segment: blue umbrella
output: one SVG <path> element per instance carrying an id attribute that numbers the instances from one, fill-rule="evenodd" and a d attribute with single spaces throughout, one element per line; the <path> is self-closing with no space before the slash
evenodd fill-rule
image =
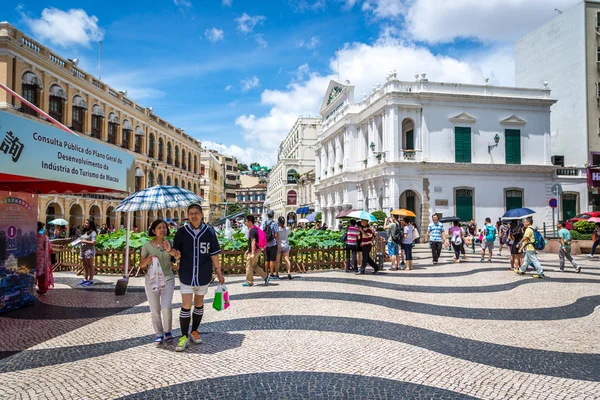
<path id="1" fill-rule="evenodd" d="M 185 207 L 193 203 L 200 203 L 204 201 L 201 197 L 190 191 L 176 186 L 162 186 L 158 185 L 140 191 L 133 194 L 121 201 L 114 211 L 117 212 L 128 212 L 146 210 L 155 210 L 171 208 Z"/>
<path id="2" fill-rule="evenodd" d="M 502 219 L 511 220 L 516 220 L 521 219 L 532 216 L 536 212 L 528 208 L 515 208 L 517 209 L 512 209 L 507 211 L 503 216 Z"/>
<path id="3" fill-rule="evenodd" d="M 372 222 L 376 222 L 377 220 L 378 219 L 371 214 L 365 211 L 354 211 L 346 215 L 346 218 L 350 218 L 357 219 L 366 220 Z"/>
<path id="4" fill-rule="evenodd" d="M 315 218 L 317 214 L 317 212 L 314 212 L 312 213 L 305 218 L 310 222 L 314 222 L 315 220 Z"/>

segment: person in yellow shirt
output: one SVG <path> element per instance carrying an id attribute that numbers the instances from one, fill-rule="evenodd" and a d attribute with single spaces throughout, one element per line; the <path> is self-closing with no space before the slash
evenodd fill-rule
<path id="1" fill-rule="evenodd" d="M 528 265 L 531 263 L 535 268 L 537 273 L 532 276 L 535 278 L 545 278 L 541 265 L 537 258 L 537 252 L 534 245 L 535 241 L 534 234 L 534 228 L 532 227 L 533 221 L 531 217 L 527 217 L 524 221 L 525 230 L 523 238 L 520 242 L 520 249 L 518 250 L 525 254 L 523 264 L 520 268 L 515 268 L 514 272 L 519 275 L 524 275 Z"/>

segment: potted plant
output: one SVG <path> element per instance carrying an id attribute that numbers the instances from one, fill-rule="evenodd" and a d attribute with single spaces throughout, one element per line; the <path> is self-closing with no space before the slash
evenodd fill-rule
<path id="1" fill-rule="evenodd" d="M 376 156 L 376 158 L 379 162 L 381 160 L 382 156 L 381 152 L 380 154 L 379 152 Z"/>
<path id="2" fill-rule="evenodd" d="M 364 159 L 363 162 L 366 166 L 368 162 L 368 159 Z"/>
<path id="3" fill-rule="evenodd" d="M 341 164 L 338 165 L 338 166 L 341 171 L 343 169 L 343 165 Z"/>

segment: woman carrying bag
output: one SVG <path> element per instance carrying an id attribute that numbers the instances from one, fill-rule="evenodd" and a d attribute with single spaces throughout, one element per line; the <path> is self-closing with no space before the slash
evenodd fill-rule
<path id="1" fill-rule="evenodd" d="M 144 268 L 148 267 L 149 270 L 146 276 L 145 285 L 145 291 L 149 303 L 152 319 L 152 323 L 155 331 L 156 337 L 153 342 L 156 346 L 164 342 L 169 343 L 173 343 L 172 328 L 172 302 L 175 285 L 174 275 L 173 270 L 177 270 L 177 264 L 173 267 L 172 262 L 175 262 L 180 256 L 177 250 L 174 250 L 171 243 L 166 239 L 168 232 L 168 228 L 166 224 L 163 220 L 158 219 L 154 221 L 149 229 L 148 234 L 152 239 L 144 244 L 141 251 L 140 266 Z M 160 271 L 164 276 L 164 285 L 158 283 L 151 277 L 150 270 L 155 258 L 158 263 L 161 270 L 157 271 L 160 276 Z"/>

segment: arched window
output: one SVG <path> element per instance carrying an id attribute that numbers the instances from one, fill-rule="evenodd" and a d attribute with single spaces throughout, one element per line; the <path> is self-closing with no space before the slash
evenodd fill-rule
<path id="1" fill-rule="evenodd" d="M 183 148 L 182 150 L 182 160 L 181 158 L 182 164 L 182 169 L 186 170 L 187 169 L 186 158 L 185 150 Z"/>
<path id="2" fill-rule="evenodd" d="M 43 88 L 42 82 L 34 73 L 30 72 L 26 72 L 22 77 L 22 95 L 26 100 L 35 105 L 39 107 L 39 94 L 38 90 Z M 28 106 L 23 104 L 20 110 L 21 111 L 30 115 L 37 116 L 37 112 Z"/>
<path id="3" fill-rule="evenodd" d="M 194 191 L 193 189 L 194 193 L 197 193 L 197 186 L 195 183 L 193 187 L 194 187 Z"/>
<path id="4" fill-rule="evenodd" d="M 172 147 L 171 142 L 167 142 L 167 156 L 166 154 L 167 159 L 167 161 L 166 159 L 167 164 L 171 165 L 173 164 L 172 153 Z"/>
<path id="5" fill-rule="evenodd" d="M 171 181 L 171 177 L 169 176 L 167 176 L 166 180 L 166 184 L 167 186 L 171 186 L 172 182 Z"/>
<path id="6" fill-rule="evenodd" d="M 113 145 L 116 144 L 116 140 L 117 136 L 118 128 L 120 121 L 116 114 L 115 113 L 111 113 L 109 114 L 108 123 L 108 142 Z"/>
<path id="7" fill-rule="evenodd" d="M 83 133 L 84 128 L 85 114 L 88 108 L 86 101 L 80 96 L 76 95 L 73 99 L 72 112 L 72 129 L 78 132 Z"/>
<path id="8" fill-rule="evenodd" d="M 186 183 L 183 179 L 181 183 L 181 188 L 185 188 L 184 189 L 186 188 Z"/>
<path id="9" fill-rule="evenodd" d="M 174 185 L 172 186 L 177 186 L 175 187 L 179 186 L 179 182 L 177 178 L 174 179 Z"/>
<path id="10" fill-rule="evenodd" d="M 99 139 L 101 139 L 102 125 L 103 120 L 105 116 L 104 110 L 96 103 L 92 108 L 92 125 L 91 129 L 92 137 Z"/>
<path id="11" fill-rule="evenodd" d="M 59 85 L 55 85 L 51 86 L 49 93 L 49 112 L 50 116 L 59 122 L 63 124 L 63 115 L 64 105 L 67 99 L 67 95 L 64 89 L 62 89 Z"/>
<path id="12" fill-rule="evenodd" d="M 156 157 L 155 156 L 154 147 L 155 138 L 154 140 L 154 134 L 152 133 L 150 133 L 148 140 L 148 156 L 152 158 Z"/>
<path id="13" fill-rule="evenodd" d="M 148 174 L 148 187 L 150 187 L 154 186 L 154 175 L 152 171 L 151 170 Z"/>
<path id="14" fill-rule="evenodd" d="M 129 120 L 125 120 L 123 121 L 122 130 L 122 147 L 128 149 L 131 141 L 131 137 L 133 133 L 133 127 L 130 121 Z"/>
<path id="15" fill-rule="evenodd" d="M 175 165 L 176 167 L 180 167 L 179 154 L 179 147 L 177 144 L 175 147 Z"/>
<path id="16" fill-rule="evenodd" d="M 139 126 L 137 126 L 135 130 L 134 141 L 134 151 L 141 154 L 141 151 L 142 139 L 145 135 L 145 133 L 143 129 Z"/>
<path id="17" fill-rule="evenodd" d="M 195 154 L 194 159 L 194 173 L 196 174 L 198 173 L 197 164 L 197 157 Z"/>
<path id="18" fill-rule="evenodd" d="M 161 161 L 165 160 L 164 159 L 164 142 L 162 138 L 159 138 L 158 143 L 158 159 Z"/>
<path id="19" fill-rule="evenodd" d="M 188 171 L 192 172 L 192 162 L 191 153 L 188 153 Z"/>
<path id="20" fill-rule="evenodd" d="M 188 182 L 187 190 L 188 189 L 190 192 L 192 189 L 191 182 Z"/>
<path id="21" fill-rule="evenodd" d="M 157 181 L 158 185 L 163 185 L 163 178 L 162 174 L 158 174 L 158 178 Z"/>

